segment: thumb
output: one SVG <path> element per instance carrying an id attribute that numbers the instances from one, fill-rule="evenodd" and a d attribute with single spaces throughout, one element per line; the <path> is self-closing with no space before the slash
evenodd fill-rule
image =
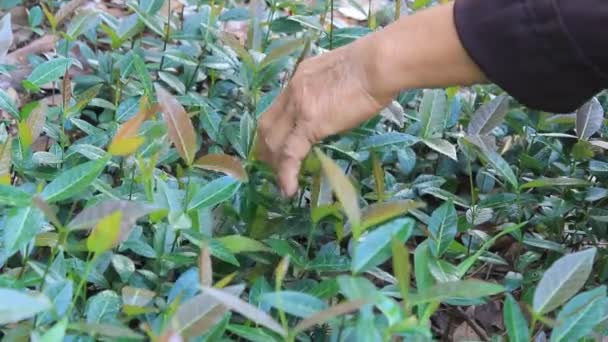
<path id="1" fill-rule="evenodd" d="M 278 174 L 279 186 L 281 187 L 283 194 L 289 197 L 293 196 L 298 191 L 298 177 L 302 161 L 307 155 L 310 152 L 312 143 L 308 136 L 303 128 L 297 126 L 286 139 L 278 161 Z"/>

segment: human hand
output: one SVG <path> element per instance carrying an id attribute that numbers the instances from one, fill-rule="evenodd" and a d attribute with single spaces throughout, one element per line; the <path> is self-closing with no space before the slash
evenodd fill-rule
<path id="1" fill-rule="evenodd" d="M 298 176 L 302 160 L 308 155 L 312 145 L 327 137 L 350 129 L 375 115 L 390 102 L 393 94 L 375 93 L 372 81 L 373 73 L 373 53 L 366 41 L 362 40 L 355 43 L 301 62 L 290 82 L 262 117 L 259 123 L 258 150 L 260 159 L 270 164 L 277 176 L 282 193 L 286 196 L 293 196 L 298 188 Z"/>

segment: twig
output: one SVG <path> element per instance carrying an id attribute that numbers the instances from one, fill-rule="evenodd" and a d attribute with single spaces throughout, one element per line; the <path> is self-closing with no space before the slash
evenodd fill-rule
<path id="1" fill-rule="evenodd" d="M 482 328 L 472 319 L 460 308 L 456 308 L 457 313 L 458 313 L 483 341 L 489 341 L 490 339 L 489 337 L 483 328 Z"/>

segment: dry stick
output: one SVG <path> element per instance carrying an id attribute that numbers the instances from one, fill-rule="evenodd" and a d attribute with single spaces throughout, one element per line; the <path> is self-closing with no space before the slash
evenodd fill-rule
<path id="1" fill-rule="evenodd" d="M 490 339 L 486 332 L 472 319 L 460 308 L 456 308 L 457 312 L 466 322 L 475 332 L 483 341 L 489 341 Z"/>

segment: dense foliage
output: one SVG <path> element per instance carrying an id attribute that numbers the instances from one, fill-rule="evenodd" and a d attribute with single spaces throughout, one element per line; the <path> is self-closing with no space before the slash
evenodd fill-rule
<path id="1" fill-rule="evenodd" d="M 308 156 L 300 176 L 301 192 L 292 200 L 281 199 L 271 169 L 255 159 L 256 123 L 303 58 L 341 46 L 395 19 L 428 5 L 431 1 L 371 3 L 364 1 L 262 1 L 150 0 L 105 2 L 1 0 L 4 16 L 0 24 L 1 79 L 0 174 L 0 323 L 4 339 L 46 341 L 132 340 L 175 341 L 325 341 L 448 340 L 570 341 L 599 339 L 608 333 L 607 263 L 608 187 L 607 127 L 604 122 L 606 98 L 601 94 L 575 113 L 557 115 L 525 109 L 494 86 L 405 91 L 377 117 L 351 132 L 325 140 Z"/>

